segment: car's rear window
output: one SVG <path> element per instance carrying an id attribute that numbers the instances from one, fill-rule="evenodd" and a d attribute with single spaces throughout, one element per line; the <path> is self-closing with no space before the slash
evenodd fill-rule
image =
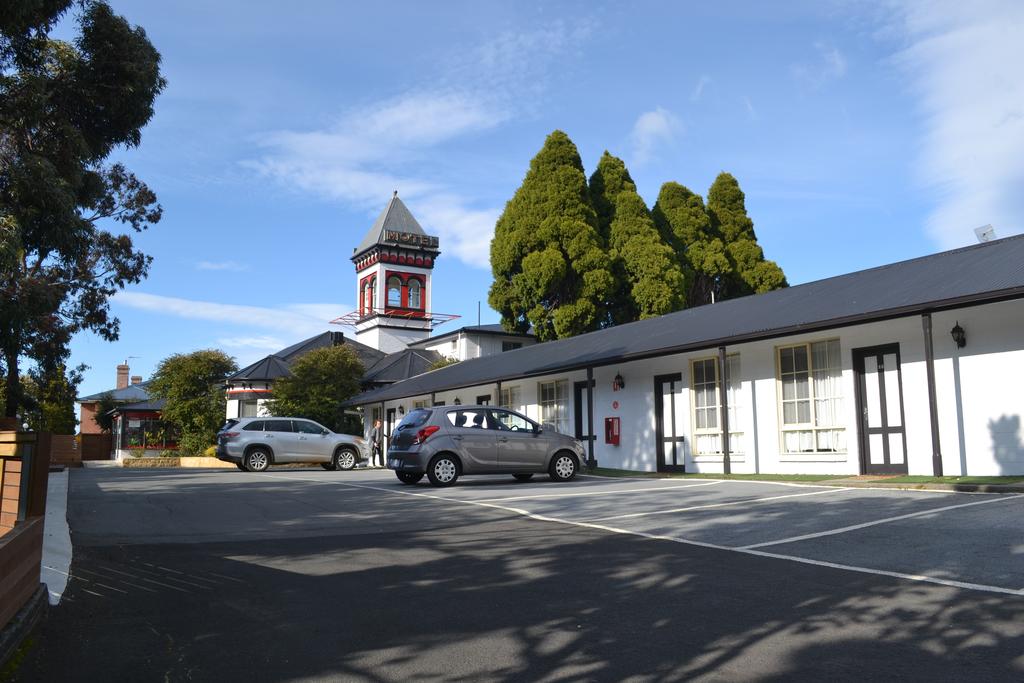
<path id="1" fill-rule="evenodd" d="M 267 431 L 289 433 L 293 432 L 292 421 L 290 420 L 267 420 L 265 430 Z"/>
<path id="2" fill-rule="evenodd" d="M 246 431 L 265 431 L 265 421 L 260 420 L 247 423 L 242 429 Z"/>
<path id="3" fill-rule="evenodd" d="M 239 422 L 239 419 L 230 418 L 226 420 L 226 421 L 218 431 L 226 431 Z"/>
<path id="4" fill-rule="evenodd" d="M 412 428 L 421 426 L 430 418 L 432 411 L 428 409 L 414 409 L 407 414 L 398 425 L 398 429 Z"/>
<path id="5" fill-rule="evenodd" d="M 460 428 L 473 428 L 484 429 L 488 428 L 486 413 L 487 411 L 483 409 L 466 409 L 468 410 L 449 411 L 446 416 L 449 422 L 454 426 Z"/>

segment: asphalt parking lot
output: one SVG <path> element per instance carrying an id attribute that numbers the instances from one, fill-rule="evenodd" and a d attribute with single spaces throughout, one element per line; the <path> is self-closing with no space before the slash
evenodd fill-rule
<path id="1" fill-rule="evenodd" d="M 400 485 L 387 471 L 274 470 L 267 473 L 83 470 L 72 475 L 68 507 L 75 552 L 68 589 L 19 669 L 17 680 L 602 680 L 863 680 L 867 677 L 915 680 L 1020 680 L 1024 666 L 1024 496 L 857 489 L 758 482 L 581 478 L 561 486 L 542 478 L 523 484 L 506 477 L 466 478 L 450 489 Z"/>

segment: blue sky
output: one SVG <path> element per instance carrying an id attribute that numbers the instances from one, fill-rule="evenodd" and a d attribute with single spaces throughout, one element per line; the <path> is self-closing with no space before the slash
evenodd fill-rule
<path id="1" fill-rule="evenodd" d="M 114 9 L 145 29 L 161 53 L 168 84 L 140 146 L 119 156 L 156 191 L 165 210 L 163 220 L 137 240 L 155 258 L 149 279 L 117 296 L 112 307 L 121 321 L 121 338 L 113 344 L 82 334 L 73 341 L 72 362 L 89 364 L 81 395 L 112 387 L 115 364 L 129 357 L 133 373 L 148 376 L 162 357 L 201 348 L 222 348 L 242 365 L 329 327 L 327 321 L 352 310 L 356 292 L 350 253 L 396 189 L 427 231 L 440 236 L 442 254 L 434 270 L 434 311 L 464 316 L 448 327 L 476 323 L 478 300 L 483 302 L 482 322 L 498 322 L 485 300 L 491 279 L 487 255 L 494 222 L 549 132 L 562 128 L 578 146 L 589 176 L 603 149 L 623 158 L 650 205 L 663 181 L 675 180 L 702 194 L 721 170 L 738 177 L 762 246 L 796 284 L 974 242 L 973 228 L 991 222 L 1002 237 L 1019 231 L 1024 222 L 1024 91 L 1018 66 L 1024 62 L 1024 4 L 1012 1 L 955 2 L 627 3 L 577 2 L 316 2 L 111 0 Z"/>

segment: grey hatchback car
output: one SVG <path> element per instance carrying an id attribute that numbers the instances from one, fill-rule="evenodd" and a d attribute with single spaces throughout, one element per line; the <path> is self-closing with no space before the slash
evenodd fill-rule
<path id="1" fill-rule="evenodd" d="M 516 479 L 524 481 L 539 473 L 548 473 L 553 481 L 568 481 L 576 475 L 583 460 L 584 449 L 580 442 L 549 427 L 543 427 L 520 414 L 509 410 L 480 405 L 414 409 L 407 414 L 392 434 L 387 456 L 389 468 L 394 470 L 399 480 L 406 484 L 416 484 L 426 475 L 433 486 L 450 486 L 463 474 L 512 474 Z"/>
<path id="2" fill-rule="evenodd" d="M 352 470 L 358 462 L 366 459 L 366 442 L 360 437 L 335 433 L 315 422 L 306 419 L 277 417 L 271 418 L 258 418 L 230 419 L 219 431 L 216 454 L 218 459 L 236 464 L 240 469 L 255 472 L 265 471 L 271 464 L 288 463 L 319 463 L 325 470 Z"/>

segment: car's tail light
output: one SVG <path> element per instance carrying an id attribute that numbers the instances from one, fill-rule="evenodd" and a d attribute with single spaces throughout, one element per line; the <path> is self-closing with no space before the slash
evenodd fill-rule
<path id="1" fill-rule="evenodd" d="M 418 431 L 416 436 L 413 441 L 413 445 L 418 445 L 424 442 L 432 435 L 439 430 L 439 426 L 428 426 Z"/>
<path id="2" fill-rule="evenodd" d="M 236 437 L 240 435 L 240 432 L 224 432 L 220 435 L 226 440 Z"/>

